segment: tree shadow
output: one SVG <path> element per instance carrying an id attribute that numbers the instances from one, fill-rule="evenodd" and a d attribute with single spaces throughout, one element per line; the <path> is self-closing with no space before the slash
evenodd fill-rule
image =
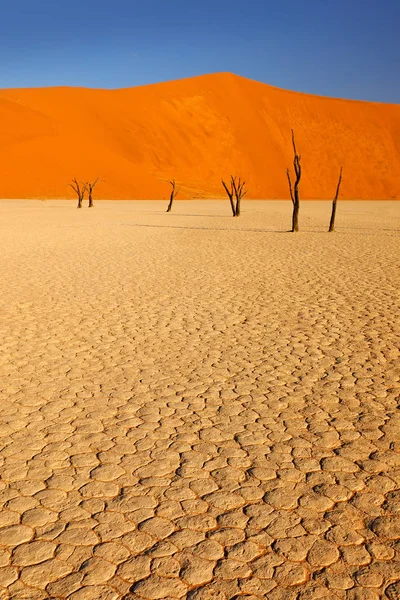
<path id="1" fill-rule="evenodd" d="M 254 228 L 230 228 L 198 227 L 194 227 L 179 225 L 162 225 L 152 224 L 154 225 L 146 224 L 131 224 L 123 223 L 122 225 L 129 227 L 159 228 L 181 229 L 188 230 L 222 231 L 229 232 L 244 232 L 277 233 L 287 233 L 291 230 L 281 230 Z"/>
<path id="2" fill-rule="evenodd" d="M 126 223 L 122 223 L 123 226 L 132 227 L 155 228 L 162 228 L 179 229 L 197 231 L 213 231 L 236 232 L 270 233 L 281 234 L 294 233 L 294 238 L 301 237 L 303 233 L 324 235 L 328 233 L 328 230 L 318 229 L 309 229 L 305 228 L 298 232 L 293 232 L 287 229 L 281 230 L 261 228 L 232 228 L 210 227 L 195 227 L 180 225 L 141 224 L 137 223 L 132 224 Z M 384 229 L 365 231 L 361 231 L 356 229 L 355 233 L 352 229 L 341 230 L 335 230 L 331 236 L 332 240 L 336 236 L 340 236 L 354 233 L 357 235 L 373 236 L 379 233 L 386 232 L 397 232 L 400 230 L 394 229 Z"/>
<path id="3" fill-rule="evenodd" d="M 181 213 L 171 212 L 171 216 L 186 217 L 194 217 L 198 218 L 200 217 L 213 218 L 232 219 L 232 215 L 226 214 L 227 215 L 205 214 L 183 213 Z M 166 214 L 167 211 L 151 211 L 144 213 L 147 214 L 158 215 L 162 215 Z"/>

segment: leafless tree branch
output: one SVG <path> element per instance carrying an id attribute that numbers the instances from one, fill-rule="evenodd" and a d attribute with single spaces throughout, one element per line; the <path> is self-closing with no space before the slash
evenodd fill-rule
<path id="1" fill-rule="evenodd" d="M 74 190 L 78 197 L 78 203 L 77 208 L 82 208 L 82 204 L 84 197 L 84 195 L 87 189 L 86 184 L 79 183 L 75 177 L 70 184 L 69 182 L 70 187 Z"/>
<path id="2" fill-rule="evenodd" d="M 176 183 L 174 179 L 173 180 L 169 182 L 172 187 L 170 195 L 170 198 L 166 213 L 171 211 L 173 202 L 180 190 L 180 188 L 176 188 Z"/>
<path id="3" fill-rule="evenodd" d="M 89 208 L 94 206 L 93 201 L 93 191 L 96 185 L 100 182 L 100 178 L 98 177 L 93 181 L 95 182 L 86 182 L 86 187 L 88 191 L 88 201 L 89 199 L 88 206 Z"/>
<path id="4" fill-rule="evenodd" d="M 248 190 L 244 190 L 245 182 L 235 176 L 231 175 L 230 184 L 230 188 L 222 179 L 222 183 L 227 194 L 229 198 L 233 217 L 240 216 L 240 206 L 241 200 L 246 194 Z"/>

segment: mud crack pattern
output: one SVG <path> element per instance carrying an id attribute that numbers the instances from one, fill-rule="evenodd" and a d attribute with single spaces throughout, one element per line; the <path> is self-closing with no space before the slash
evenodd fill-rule
<path id="1" fill-rule="evenodd" d="M 301 207 L 299 235 L 283 232 L 290 220 L 290 203 L 245 202 L 241 219 L 231 219 L 227 202 L 179 203 L 168 216 L 162 203 L 101 203 L 92 210 L 77 211 L 70 202 L 0 202 L 1 275 L 0 438 L 0 599 L 137 600 L 173 599 L 210 600 L 400 599 L 400 580 L 399 241 L 398 203 L 341 203 L 336 234 L 323 233 L 329 220 L 329 204 L 313 202 Z"/>

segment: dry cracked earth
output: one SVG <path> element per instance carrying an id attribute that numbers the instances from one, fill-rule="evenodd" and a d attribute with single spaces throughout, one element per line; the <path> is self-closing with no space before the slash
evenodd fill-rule
<path id="1" fill-rule="evenodd" d="M 335 234 L 326 233 L 330 208 L 329 203 L 308 202 L 301 206 L 299 235 L 287 233 L 291 208 L 287 202 L 244 202 L 241 219 L 230 218 L 228 202 L 177 202 L 171 215 L 160 202 L 99 202 L 94 209 L 77 211 L 73 202 L 2 201 L 0 205 L 1 283 L 0 308 L 0 466 L 0 599 L 127 600 L 261 600 L 371 600 L 400 598 L 399 232 L 399 203 L 349 202 L 339 204 Z"/>

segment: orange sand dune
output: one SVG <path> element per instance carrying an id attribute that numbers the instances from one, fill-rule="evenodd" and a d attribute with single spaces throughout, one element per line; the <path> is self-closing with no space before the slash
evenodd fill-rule
<path id="1" fill-rule="evenodd" d="M 116 90 L 103 90 L 80 88 L 49 88 L 0 90 L 0 198 L 68 198 L 74 195 L 68 184 L 72 177 L 85 180 L 101 176 L 102 184 L 96 188 L 96 197 L 123 199 L 151 199 L 168 197 L 168 179 L 175 178 L 181 187 L 180 197 L 223 197 L 220 179 L 232 173 L 241 175 L 248 182 L 249 198 L 288 198 L 285 169 L 292 163 L 290 128 L 294 128 L 298 149 L 302 153 L 303 173 L 301 191 L 303 198 L 332 198 L 341 164 L 345 167 L 341 197 L 363 199 L 400 198 L 400 106 L 318 97 L 279 89 L 227 73 L 222 73 L 147 86 Z"/>

